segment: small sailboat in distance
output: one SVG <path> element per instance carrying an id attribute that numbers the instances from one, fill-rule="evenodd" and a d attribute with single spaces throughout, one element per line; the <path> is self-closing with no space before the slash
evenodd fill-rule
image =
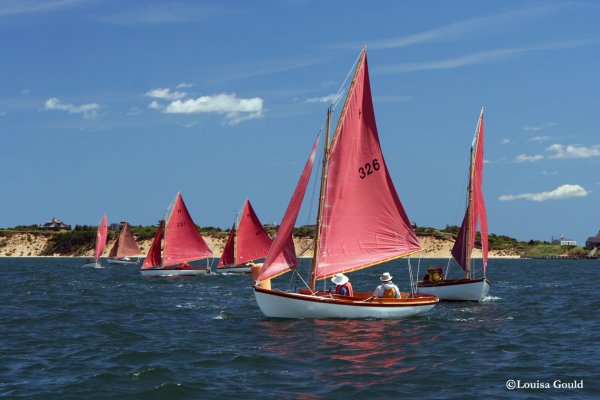
<path id="1" fill-rule="evenodd" d="M 246 199 L 242 213 L 239 219 L 239 223 L 233 225 L 221 257 L 217 266 L 217 271 L 225 273 L 249 273 L 251 270 L 249 263 L 266 257 L 269 251 L 272 241 L 258 218 L 249 200 Z"/>
<path id="2" fill-rule="evenodd" d="M 418 291 L 438 296 L 442 300 L 465 301 L 481 301 L 489 292 L 492 283 L 486 278 L 488 255 L 488 237 L 487 214 L 482 189 L 482 185 L 484 158 L 484 115 L 482 107 L 471 148 L 469 170 L 469 182 L 467 190 L 467 205 L 464 218 L 459 232 L 451 253 L 456 262 L 464 271 L 464 278 L 458 279 L 446 279 L 441 267 L 430 268 L 422 281 L 417 282 Z M 482 277 L 475 278 L 474 273 L 472 253 L 474 247 L 478 223 L 480 227 L 483 266 L 482 271 Z M 447 268 L 451 267 L 449 262 Z"/>
<path id="3" fill-rule="evenodd" d="M 104 214 L 101 221 L 100 225 L 98 226 L 94 256 L 93 263 L 92 260 L 87 260 L 83 267 L 90 268 L 102 268 L 100 261 L 100 257 L 104 250 L 106 243 L 108 230 L 107 227 L 107 223 L 106 214 Z"/>
<path id="4" fill-rule="evenodd" d="M 213 252 L 208 246 L 198 231 L 179 192 L 167 213 L 164 232 L 164 248 L 161 260 L 161 251 L 163 227 L 163 223 L 160 224 L 148 254 L 141 268 L 141 275 L 149 277 L 170 276 L 189 276 L 206 275 L 210 273 L 210 268 L 208 264 L 208 258 L 213 256 Z M 207 259 L 207 266 L 192 266 L 187 263 L 202 259 Z"/>
<path id="5" fill-rule="evenodd" d="M 107 261 L 109 264 L 128 265 L 137 265 L 140 259 L 131 259 L 132 256 L 139 256 L 141 253 L 140 249 L 131 231 L 129 224 L 125 222 L 117 240 L 110 251 Z"/>
<path id="6" fill-rule="evenodd" d="M 371 94 L 366 53 L 363 48 L 333 138 L 329 144 L 330 107 L 328 111 L 327 134 L 325 145 L 313 259 L 308 287 L 297 292 L 271 289 L 271 279 L 293 269 L 297 264 L 291 235 L 312 169 L 318 143 L 317 138 L 269 253 L 255 283 L 254 292 L 257 304 L 265 316 L 283 318 L 377 318 L 394 319 L 412 316 L 431 310 L 439 300 L 434 296 L 403 292 L 399 298 L 373 298 L 372 292 L 354 292 L 352 296 L 345 296 L 315 289 L 316 280 L 326 279 L 339 273 L 351 272 L 410 255 L 421 250 L 420 246 L 396 192 L 384 159 L 378 136 Z"/>

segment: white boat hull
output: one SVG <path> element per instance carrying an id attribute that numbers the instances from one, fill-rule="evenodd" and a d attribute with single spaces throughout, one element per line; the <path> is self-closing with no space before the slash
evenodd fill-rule
<path id="1" fill-rule="evenodd" d="M 171 277 L 194 276 L 208 275 L 212 272 L 206 268 L 154 268 L 150 269 L 145 269 L 141 270 L 142 276 L 147 277 Z"/>
<path id="2" fill-rule="evenodd" d="M 108 264 L 117 265 L 137 265 L 139 262 L 139 260 L 130 260 L 114 259 L 108 258 L 107 260 Z"/>
<path id="3" fill-rule="evenodd" d="M 431 295 L 424 298 L 404 299 L 378 299 L 370 301 L 366 300 L 342 300 L 343 296 L 317 295 L 290 293 L 274 290 L 269 290 L 255 287 L 254 292 L 257 303 L 264 315 L 268 317 L 301 319 L 306 318 L 339 318 L 362 319 L 368 318 L 397 319 L 414 316 L 431 310 L 439 300 Z"/>
<path id="4" fill-rule="evenodd" d="M 489 294 L 491 284 L 487 279 L 481 278 L 483 279 L 468 280 L 464 279 L 454 280 L 445 280 L 433 283 L 427 283 L 420 281 L 417 284 L 418 292 L 438 296 L 440 300 L 457 301 L 479 301 Z"/>
<path id="5" fill-rule="evenodd" d="M 217 271 L 221 273 L 250 273 L 251 271 L 251 267 L 220 267 L 216 269 L 218 270 Z"/>
<path id="6" fill-rule="evenodd" d="M 87 263 L 83 265 L 82 264 L 82 268 L 103 268 L 99 262 L 97 263 L 93 262 L 91 263 Z"/>

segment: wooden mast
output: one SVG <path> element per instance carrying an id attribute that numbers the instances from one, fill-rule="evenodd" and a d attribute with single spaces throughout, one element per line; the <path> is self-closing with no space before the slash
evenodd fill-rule
<path id="1" fill-rule="evenodd" d="M 320 232 L 322 221 L 322 215 L 325 193 L 325 187 L 327 176 L 327 165 L 330 147 L 329 148 L 330 136 L 331 116 L 332 110 L 330 105 L 327 111 L 327 122 L 325 142 L 322 165 L 322 172 L 317 219 L 317 225 L 315 228 L 315 236 L 313 248 L 313 256 L 310 281 L 310 290 L 314 293 L 316 282 L 316 268 L 319 250 L 320 248 L 319 242 L 320 236 Z"/>
<path id="2" fill-rule="evenodd" d="M 465 257 L 465 279 L 469 279 L 470 271 L 471 254 L 472 250 L 470 243 L 471 241 L 471 236 L 473 233 L 471 229 L 472 211 L 472 189 L 473 167 L 473 150 L 474 146 L 472 146 L 470 153 L 469 183 L 468 188 L 468 194 L 467 217 L 466 232 Z"/>
<path id="3" fill-rule="evenodd" d="M 322 222 L 322 213 L 324 201 L 327 178 L 327 165 L 329 158 L 331 149 L 333 146 L 341 128 L 341 124 L 343 119 L 351 96 L 354 88 L 357 76 L 365 57 L 366 51 L 366 45 L 362 51 L 355 71 L 353 77 L 346 99 L 337 124 L 333 139 L 330 144 L 330 126 L 332 109 L 329 106 L 327 117 L 327 127 L 323 158 L 322 172 L 320 192 L 318 211 L 317 222 L 315 233 L 314 250 L 312 264 L 310 282 L 310 290 L 314 292 L 316 283 L 316 268 L 318 260 L 319 248 L 319 241 Z"/>

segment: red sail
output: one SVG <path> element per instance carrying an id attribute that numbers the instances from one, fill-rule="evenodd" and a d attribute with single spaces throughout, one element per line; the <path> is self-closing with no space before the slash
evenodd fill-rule
<path id="1" fill-rule="evenodd" d="M 463 270 L 466 270 L 470 259 L 475 240 L 478 225 L 480 225 L 484 274 L 487 266 L 488 252 L 488 238 L 487 215 L 482 189 L 484 157 L 484 126 L 483 109 L 480 115 L 475 136 L 472 147 L 471 164 L 470 191 L 467 208 L 457 239 L 452 250 L 452 255 Z"/>
<path id="2" fill-rule="evenodd" d="M 285 213 L 277 234 L 270 249 L 266 260 L 261 270 L 258 281 L 261 281 L 275 277 L 284 273 L 297 265 L 297 261 L 292 236 L 292 231 L 300 209 L 311 174 L 318 145 L 319 139 L 318 135 L 313 146 L 309 157 L 306 163 L 291 200 Z"/>
<path id="3" fill-rule="evenodd" d="M 147 269 L 159 266 L 161 265 L 161 252 L 162 240 L 163 226 L 163 222 L 161 221 L 156 234 L 146 257 L 141 269 Z"/>
<path id="4" fill-rule="evenodd" d="M 257 216 L 248 200 L 246 200 L 239 224 L 237 236 L 237 246 L 236 263 L 241 264 L 253 260 L 266 257 L 272 244 L 271 240 Z"/>
<path id="5" fill-rule="evenodd" d="M 320 279 L 342 272 L 346 272 L 359 269 L 416 252 L 420 250 L 420 246 L 397 194 L 385 163 L 378 136 L 371 94 L 367 60 L 365 51 L 362 62 L 358 65 L 354 84 L 348 96 L 347 109 L 341 117 L 337 132 L 333 140 L 329 159 L 328 176 L 322 213 L 323 217 L 320 235 L 320 247 L 316 269 L 316 278 Z"/>
<path id="6" fill-rule="evenodd" d="M 106 215 L 104 214 L 100 225 L 97 232 L 97 236 L 94 261 L 97 262 L 105 248 L 107 237 L 107 222 Z"/>
<path id="7" fill-rule="evenodd" d="M 166 224 L 165 235 L 165 244 L 163 266 L 168 266 L 213 256 L 213 253 L 207 245 L 202 237 L 199 233 L 187 209 L 180 193 L 178 193 Z"/>
<path id="8" fill-rule="evenodd" d="M 235 222 L 232 227 L 227 241 L 223 251 L 217 267 L 232 265 L 235 261 L 235 239 L 236 233 Z"/>
<path id="9" fill-rule="evenodd" d="M 132 256 L 139 255 L 141 252 L 138 245 L 135 240 L 128 223 L 125 223 L 118 240 L 118 248 L 116 253 L 116 257 L 119 258 Z"/>

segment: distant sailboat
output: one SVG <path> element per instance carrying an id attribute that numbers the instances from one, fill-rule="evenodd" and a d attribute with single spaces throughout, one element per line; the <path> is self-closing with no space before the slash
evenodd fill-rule
<path id="1" fill-rule="evenodd" d="M 272 241 L 268 235 L 253 209 L 248 199 L 246 199 L 243 210 L 236 228 L 235 222 L 232 227 L 220 260 L 217 267 L 219 272 L 235 273 L 250 272 L 251 268 L 247 263 L 266 257 L 269 251 Z"/>
<path id="2" fill-rule="evenodd" d="M 482 185 L 484 158 L 484 116 L 482 108 L 471 148 L 467 205 L 465 215 L 459 232 L 451 253 L 453 257 L 465 273 L 463 279 L 444 279 L 441 267 L 429 269 L 425 280 L 417 282 L 418 291 L 438 296 L 442 300 L 448 300 L 479 301 L 489 293 L 491 283 L 486 277 L 488 254 L 488 230 L 486 209 L 482 191 Z M 474 246 L 478 223 L 480 224 L 480 231 L 482 251 L 483 271 L 483 277 L 474 278 L 472 253 Z"/>
<path id="3" fill-rule="evenodd" d="M 319 203 L 311 277 L 307 289 L 301 289 L 299 293 L 271 289 L 271 279 L 288 271 L 297 265 L 292 238 L 292 232 L 311 172 L 318 143 L 317 138 L 267 258 L 255 283 L 254 292 L 258 306 L 266 317 L 293 318 L 399 318 L 412 316 L 431 310 L 439 300 L 434 296 L 402 293 L 402 298 L 372 298 L 372 292 L 355 292 L 352 297 L 314 290 L 316 280 L 369 267 L 420 251 L 420 246 L 399 199 L 386 166 L 378 136 L 371 94 L 365 48 L 360 57 L 333 139 L 329 144 L 329 125 L 331 110 L 329 108 L 321 183 L 321 194 Z"/>
<path id="4" fill-rule="evenodd" d="M 113 246 L 110 252 L 107 260 L 109 264 L 130 265 L 138 265 L 139 259 L 134 260 L 129 257 L 134 256 L 139 256 L 141 252 L 131 231 L 129 224 L 126 221 L 117 240 Z"/>
<path id="5" fill-rule="evenodd" d="M 160 276 L 188 276 L 205 275 L 210 273 L 209 265 L 201 267 L 191 266 L 187 263 L 195 260 L 206 259 L 214 255 L 196 228 L 180 193 L 178 193 L 174 202 L 167 214 L 165 226 L 164 249 L 161 261 L 161 252 L 163 223 L 161 222 L 150 249 L 141 269 L 142 275 L 151 277 Z"/>
<path id="6" fill-rule="evenodd" d="M 93 262 L 87 260 L 83 267 L 96 268 L 102 268 L 100 261 L 100 257 L 104 250 L 106 244 L 108 228 L 107 230 L 107 223 L 106 214 L 104 214 L 100 224 L 97 231 L 94 259 Z"/>

